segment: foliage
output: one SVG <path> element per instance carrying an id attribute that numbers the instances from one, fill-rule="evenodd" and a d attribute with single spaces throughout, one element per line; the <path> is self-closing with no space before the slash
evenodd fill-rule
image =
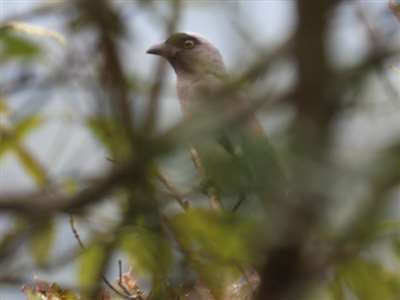
<path id="1" fill-rule="evenodd" d="M 5 77 L 0 80 L 0 177 L 4 162 L 21 169 L 32 184 L 23 190 L 17 177 L 13 186 L 0 185 L 0 230 L 0 284 L 24 285 L 23 292 L 28 300 L 45 299 L 204 299 L 322 299 L 398 299 L 400 294 L 398 201 L 400 142 L 397 130 L 374 151 L 367 147 L 349 157 L 345 156 L 352 148 L 354 140 L 340 140 L 354 121 L 363 116 L 366 100 L 370 94 L 379 99 L 378 107 L 383 106 L 385 97 L 398 101 L 399 91 L 388 77 L 387 63 L 395 61 L 398 51 L 393 46 L 391 32 L 398 30 L 399 23 L 390 23 L 387 14 L 378 17 L 381 22 L 372 22 L 359 2 L 298 0 L 293 8 L 297 22 L 293 31 L 276 47 L 260 47 L 239 17 L 234 18 L 234 28 L 243 40 L 243 49 L 257 49 L 253 62 L 248 63 L 220 89 L 204 96 L 213 104 L 168 126 L 161 125 L 162 102 L 166 96 L 166 65 L 159 60 L 149 76 L 126 55 L 126 46 L 133 50 L 145 40 L 139 29 L 128 22 L 139 14 L 150 15 L 165 37 L 177 30 L 181 16 L 194 1 L 135 1 L 77 0 L 42 4 L 24 14 L 5 20 L 0 27 L 0 68 Z M 330 42 L 344 10 L 358 16 L 355 21 L 367 33 L 365 55 L 350 63 L 338 64 L 332 55 L 336 48 Z M 275 114 L 283 120 L 265 134 L 248 135 L 241 128 L 255 111 L 262 121 Z M 50 274 L 73 264 L 76 270 L 72 286 L 55 277 L 54 284 L 32 279 L 34 273 Z M 31 18 L 53 17 L 63 32 L 35 25 Z M 227 1 L 220 4 L 225 15 L 244 13 L 239 6 Z M 249 99 L 248 108 L 231 101 L 244 94 Z M 400 5 L 390 0 L 393 15 L 399 17 Z M 233 140 L 224 140 L 226 129 L 234 131 Z M 134 60 L 141 61 L 144 54 L 133 53 Z M 190 150 L 194 166 L 186 159 Z"/>

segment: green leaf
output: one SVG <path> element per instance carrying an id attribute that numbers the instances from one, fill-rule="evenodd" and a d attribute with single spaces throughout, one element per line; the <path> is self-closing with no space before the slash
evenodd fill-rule
<path id="1" fill-rule="evenodd" d="M 13 151 L 16 156 L 27 173 L 30 174 L 33 179 L 39 187 L 43 187 L 48 181 L 47 173 L 44 167 L 40 163 L 33 155 L 22 143 L 23 138 L 29 133 L 33 130 L 39 127 L 45 121 L 42 117 L 38 115 L 30 115 L 25 118 L 21 120 L 15 125 L 14 129 L 8 129 L 1 132 L 2 138 L 0 141 L 0 157 L 8 151 Z"/>
<path id="2" fill-rule="evenodd" d="M 247 195 L 257 195 L 260 200 L 265 201 L 269 195 L 273 195 L 282 190 L 285 177 L 273 149 L 267 139 L 258 137 L 254 137 L 233 128 L 226 134 L 220 138 L 221 145 L 215 143 L 214 137 L 204 140 L 194 141 L 193 146 L 196 150 L 206 173 L 219 190 L 223 196 L 236 196 L 244 193 Z"/>
<path id="3" fill-rule="evenodd" d="M 83 250 L 79 258 L 79 262 L 78 275 L 80 285 L 84 289 L 92 289 L 100 284 L 100 280 L 103 270 L 103 265 L 106 258 L 106 250 L 101 244 L 94 243 L 83 249 Z"/>
<path id="4" fill-rule="evenodd" d="M 9 111 L 7 104 L 4 99 L 0 97 L 0 115 L 3 114 L 7 114 Z"/>
<path id="5" fill-rule="evenodd" d="M 392 248 L 393 252 L 396 256 L 399 261 L 400 259 L 400 240 L 397 236 L 397 231 L 396 233 L 396 237 L 398 238 L 393 239 L 392 242 Z"/>
<path id="6" fill-rule="evenodd" d="M 38 44 L 27 38 L 28 37 L 43 37 L 50 38 L 56 41 L 61 45 L 65 45 L 65 39 L 60 33 L 40 26 L 15 21 L 13 22 L 8 22 L 4 24 L 0 24 L 0 62 L 9 61 L 7 60 L 16 59 L 31 60 L 39 56 L 41 52 L 41 48 Z"/>
<path id="7" fill-rule="evenodd" d="M 23 287 L 23 289 L 22 290 L 25 295 L 27 300 L 41 300 L 43 299 L 40 294 L 35 291 L 35 290 L 30 287 Z"/>
<path id="8" fill-rule="evenodd" d="M 3 154 L 8 151 L 13 150 L 12 148 L 18 146 L 18 145 L 26 135 L 44 123 L 44 119 L 38 115 L 30 115 L 25 118 L 21 120 L 16 124 L 15 123 L 14 128 L 8 128 L 0 132 L 1 137 L 0 142 L 0 159 Z"/>
<path id="9" fill-rule="evenodd" d="M 121 247 L 128 255 L 136 270 L 145 274 L 151 274 L 157 276 L 162 276 L 166 274 L 171 266 L 172 260 L 171 246 L 168 240 L 159 233 L 155 233 L 142 227 L 136 226 L 137 227 L 129 226 L 124 229 L 121 238 Z"/>
<path id="10" fill-rule="evenodd" d="M 66 300 L 76 300 L 80 299 L 76 296 L 76 294 L 69 290 L 64 289 L 57 285 L 58 284 L 52 283 L 54 284 L 51 284 L 49 289 L 48 294 L 49 295 L 53 296 L 55 299 Z M 49 297 L 49 299 L 54 299 L 51 297 Z"/>
<path id="11" fill-rule="evenodd" d="M 12 21 L 14 22 L 9 22 L 5 24 L 3 24 L 1 28 L 7 30 L 21 33 L 26 34 L 32 36 L 47 37 L 52 39 L 56 41 L 61 45 L 65 45 L 66 42 L 64 37 L 58 32 L 39 26 L 26 23 L 22 22 Z"/>
<path id="12" fill-rule="evenodd" d="M 5 129 L 3 130 L 4 129 L 0 130 L 0 158 L 2 158 L 2 156 L 12 148 L 14 140 L 10 135 L 8 130 Z"/>
<path id="13" fill-rule="evenodd" d="M 44 123 L 45 119 L 42 116 L 38 115 L 30 115 L 25 118 L 21 120 L 15 125 L 14 130 L 17 139 L 19 139 L 23 137 L 28 133 L 37 128 Z"/>
<path id="14" fill-rule="evenodd" d="M 113 125 L 112 127 L 112 124 L 106 120 L 101 118 L 91 118 L 87 121 L 87 125 L 90 130 L 97 140 L 105 146 L 109 152 L 112 152 L 113 145 L 112 138 L 113 138 L 112 134 L 115 129 Z"/>
<path id="15" fill-rule="evenodd" d="M 26 59 L 30 60 L 37 57 L 40 53 L 40 49 L 34 42 L 30 41 L 25 38 L 20 37 L 10 32 L 3 30 L 5 29 L 0 29 L 0 63 L 8 60 L 15 59 Z"/>
<path id="16" fill-rule="evenodd" d="M 96 118 L 98 117 L 88 119 L 87 124 L 88 128 L 99 142 L 105 147 L 112 157 L 118 161 L 122 161 L 126 159 L 130 153 L 129 140 L 124 134 L 125 131 L 120 127 L 118 123 L 111 119 L 103 118 Z"/>
<path id="17" fill-rule="evenodd" d="M 357 258 L 352 260 L 348 263 L 338 268 L 336 280 L 342 283 L 342 286 L 348 288 L 358 299 L 369 300 L 374 300 L 378 299 L 383 300 L 393 300 L 397 299 L 400 292 L 400 282 L 397 274 L 385 269 L 383 266 L 375 262 L 360 259 Z M 335 295 L 341 295 L 337 290 Z"/>
<path id="18" fill-rule="evenodd" d="M 39 161 L 35 159 L 33 155 L 21 144 L 16 144 L 13 148 L 21 164 L 26 172 L 31 175 L 31 176 L 38 186 L 41 187 L 45 186 L 48 181 L 47 173 L 43 166 L 41 165 Z"/>
<path id="19" fill-rule="evenodd" d="M 223 294 L 225 286 L 235 280 L 240 276 L 240 269 L 236 266 L 241 265 L 245 266 L 258 260 L 261 249 L 262 241 L 258 246 L 257 243 L 263 235 L 258 229 L 260 225 L 251 220 L 231 213 L 190 209 L 192 210 L 178 215 L 171 221 L 175 236 L 192 267 L 199 275 L 201 279 L 211 291 L 214 296 L 218 299 Z"/>
<path id="20" fill-rule="evenodd" d="M 255 257 L 254 246 L 257 239 L 257 224 L 251 220 L 226 212 L 216 212 L 192 209 L 188 212 L 177 215 L 173 221 L 173 225 L 176 232 L 177 232 L 182 243 L 192 251 L 196 251 L 201 255 L 205 255 L 213 257 L 222 262 L 231 262 L 233 261 L 247 263 L 252 261 Z"/>
<path id="21" fill-rule="evenodd" d="M 332 297 L 332 299 L 337 300 L 346 300 L 344 285 L 342 283 L 340 278 L 337 278 L 331 282 L 328 286 L 328 289 Z"/>
<path id="22" fill-rule="evenodd" d="M 63 181 L 63 185 L 65 192 L 72 194 L 76 192 L 78 189 L 79 184 L 76 179 L 69 177 L 65 177 Z"/>
<path id="23" fill-rule="evenodd" d="M 31 235 L 30 242 L 31 252 L 35 261 L 39 265 L 43 265 L 49 261 L 52 247 L 54 242 L 55 236 L 55 224 L 53 218 L 47 218 L 42 221 L 33 232 L 32 237 Z"/>
<path id="24" fill-rule="evenodd" d="M 20 236 L 25 234 L 29 227 L 26 218 L 20 216 L 16 217 L 12 219 L 10 223 L 12 223 L 10 228 L 5 232 L 3 232 L 0 238 L 0 257 L 4 257 L 8 255 L 9 255 L 9 245 L 15 243 L 15 241 L 19 239 Z"/>

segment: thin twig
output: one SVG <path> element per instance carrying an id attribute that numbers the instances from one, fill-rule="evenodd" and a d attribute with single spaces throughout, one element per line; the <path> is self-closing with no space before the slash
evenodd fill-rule
<path id="1" fill-rule="evenodd" d="M 119 258 L 118 262 L 119 270 L 119 282 L 122 282 L 122 262 Z"/>
<path id="2" fill-rule="evenodd" d="M 232 209 L 233 212 L 237 211 L 241 205 L 246 199 L 246 195 L 244 193 L 240 193 L 238 201 L 236 202 Z"/>
<path id="3" fill-rule="evenodd" d="M 130 295 L 130 297 L 136 297 L 134 296 L 133 296 L 131 292 L 127 289 L 123 283 L 122 278 L 122 261 L 120 260 L 118 260 L 119 271 L 119 275 L 118 284 L 121 289 L 128 295 Z"/>
<path id="4" fill-rule="evenodd" d="M 191 207 L 188 201 L 184 199 L 180 192 L 173 186 L 165 176 L 160 173 L 158 173 L 157 176 L 160 181 L 175 199 L 177 202 L 182 208 L 182 209 L 186 210 Z"/>
<path id="5" fill-rule="evenodd" d="M 222 208 L 222 204 L 221 202 L 218 194 L 215 187 L 211 184 L 207 183 L 206 191 L 209 198 L 211 208 L 217 210 L 223 209 Z M 203 178 L 207 178 L 207 175 L 202 164 L 199 156 L 196 150 L 192 147 L 190 150 L 192 160 L 196 168 L 200 174 Z"/>
<path id="6" fill-rule="evenodd" d="M 72 232 L 75 238 L 78 242 L 79 245 L 83 250 L 85 247 L 76 228 L 75 225 L 74 219 L 72 215 L 70 215 L 69 221 Z"/>
<path id="7" fill-rule="evenodd" d="M 159 172 L 158 171 L 157 176 L 160 181 L 175 199 L 181 207 L 185 210 L 187 210 L 190 206 L 189 202 L 185 200 L 181 194 L 169 181 L 164 175 Z M 112 163 L 117 163 L 117 161 L 111 158 L 107 158 L 109 157 L 105 158 Z"/>
<path id="8" fill-rule="evenodd" d="M 379 32 L 372 25 L 360 1 L 356 2 L 357 12 L 360 19 L 363 23 L 367 31 L 368 36 L 371 44 L 372 44 L 372 51 L 376 53 L 382 52 L 383 47 L 380 36 Z M 378 76 L 378 78 L 381 82 L 384 88 L 383 90 L 388 94 L 389 98 L 393 99 L 400 99 L 400 94 L 397 88 L 393 85 L 384 69 L 382 65 L 377 63 L 374 66 L 376 70 L 381 76 Z"/>
<path id="9" fill-rule="evenodd" d="M 129 292 L 126 294 L 121 292 L 115 288 L 112 284 L 105 276 L 106 275 L 102 275 L 102 279 L 105 284 L 115 293 L 121 297 L 122 297 L 125 299 L 132 299 L 132 297 Z M 85 248 L 84 244 L 75 226 L 75 224 L 74 219 L 72 215 L 70 215 L 69 223 L 74 236 L 77 241 L 79 245 L 82 249 L 86 249 Z"/>

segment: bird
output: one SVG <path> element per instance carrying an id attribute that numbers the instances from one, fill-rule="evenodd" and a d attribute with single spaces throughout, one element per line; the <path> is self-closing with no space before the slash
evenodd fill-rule
<path id="1" fill-rule="evenodd" d="M 284 175 L 273 148 L 269 142 L 262 126 L 251 107 L 251 102 L 243 94 L 233 88 L 233 92 L 224 97 L 221 93 L 230 81 L 231 77 L 228 72 L 221 54 L 217 47 L 199 33 L 177 32 L 168 37 L 165 41 L 149 48 L 146 52 L 166 59 L 175 71 L 177 93 L 184 116 L 191 117 L 201 114 L 211 115 L 209 119 L 217 119 L 226 121 L 215 131 L 214 135 L 208 139 L 201 139 L 193 145 L 199 155 L 207 177 L 217 188 L 220 193 L 231 196 L 239 195 L 239 204 L 247 197 L 242 195 L 257 191 L 263 198 L 266 192 L 270 192 L 278 188 Z M 241 113 L 245 113 L 245 118 L 240 122 L 231 122 L 227 121 L 239 117 Z"/>

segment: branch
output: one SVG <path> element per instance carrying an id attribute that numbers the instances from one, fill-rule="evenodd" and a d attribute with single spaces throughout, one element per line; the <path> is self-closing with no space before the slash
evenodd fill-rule
<path id="1" fill-rule="evenodd" d="M 134 184 L 135 180 L 139 180 L 140 172 L 140 168 L 137 164 L 127 165 L 128 166 L 113 169 L 105 176 L 97 180 L 88 187 L 72 196 L 68 196 L 60 191 L 56 191 L 33 193 L 22 195 L 0 195 L 0 210 L 4 211 L 8 211 L 16 213 L 24 213 L 30 215 L 46 215 L 58 212 L 72 213 L 79 212 L 79 209 L 85 206 L 96 203 L 100 201 L 114 190 L 118 186 L 129 181 Z"/>
<path id="2" fill-rule="evenodd" d="M 160 181 L 171 194 L 176 200 L 179 205 L 180 205 L 182 209 L 187 210 L 190 206 L 189 202 L 185 200 L 178 190 L 171 184 L 167 178 L 160 173 L 158 173 L 157 176 Z"/>

